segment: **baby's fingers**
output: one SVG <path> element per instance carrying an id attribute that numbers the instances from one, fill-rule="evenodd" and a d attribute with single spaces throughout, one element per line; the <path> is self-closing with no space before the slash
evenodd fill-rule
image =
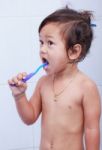
<path id="1" fill-rule="evenodd" d="M 27 73 L 25 72 L 21 73 L 20 72 L 17 76 L 17 79 L 20 80 L 24 79 L 26 77 Z"/>
<path id="2" fill-rule="evenodd" d="M 13 80 L 11 79 L 9 79 L 8 82 L 9 85 L 14 85 L 15 84 Z"/>
<path id="3" fill-rule="evenodd" d="M 9 80 L 8 81 L 9 86 L 12 91 L 13 96 L 16 96 L 22 93 L 24 93 L 27 88 L 27 84 L 22 81 L 22 80 L 25 75 L 25 73 L 19 73 L 18 75 Z"/>
<path id="4" fill-rule="evenodd" d="M 26 76 L 28 74 L 24 72 L 17 75 L 17 77 L 18 83 L 17 81 L 17 86 L 24 86 L 25 88 L 25 84 L 23 80 Z"/>
<path id="5" fill-rule="evenodd" d="M 21 80 L 25 78 L 27 74 L 24 72 L 22 73 L 20 73 L 16 76 L 9 80 L 8 79 L 8 84 L 12 86 L 14 85 L 17 86 L 25 86 L 23 84 L 25 83 Z"/>
<path id="6" fill-rule="evenodd" d="M 9 85 L 17 85 L 18 84 L 18 80 L 17 77 L 13 77 L 12 79 L 8 80 Z"/>

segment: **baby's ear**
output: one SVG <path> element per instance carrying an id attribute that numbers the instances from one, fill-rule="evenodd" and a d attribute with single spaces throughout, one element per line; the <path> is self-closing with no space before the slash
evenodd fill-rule
<path id="1" fill-rule="evenodd" d="M 80 56 L 82 50 L 82 46 L 80 44 L 76 44 L 72 47 L 74 48 L 69 49 L 68 52 L 69 59 L 72 61 L 77 60 Z"/>

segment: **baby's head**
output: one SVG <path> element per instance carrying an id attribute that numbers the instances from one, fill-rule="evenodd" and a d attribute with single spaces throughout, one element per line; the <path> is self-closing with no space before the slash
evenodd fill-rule
<path id="1" fill-rule="evenodd" d="M 91 19 L 92 13 L 88 11 L 84 11 L 80 12 L 70 9 L 67 6 L 66 8 L 60 9 L 54 12 L 45 18 L 41 23 L 39 27 L 39 34 L 41 30 L 45 25 L 52 23 L 53 23 L 57 24 L 60 29 L 60 31 L 61 35 L 65 42 L 65 45 L 67 53 L 68 55 L 68 50 L 70 49 L 74 54 L 76 51 L 76 45 L 80 45 L 81 49 L 80 54 L 77 58 L 70 62 L 78 62 L 84 59 L 86 55 L 89 51 L 93 37 L 93 33 L 91 25 Z"/>

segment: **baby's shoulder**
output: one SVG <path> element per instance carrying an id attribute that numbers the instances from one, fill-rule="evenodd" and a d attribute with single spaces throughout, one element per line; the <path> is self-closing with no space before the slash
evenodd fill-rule
<path id="1" fill-rule="evenodd" d="M 38 80 L 38 84 L 41 86 L 43 86 L 49 83 L 51 79 L 51 77 L 52 76 L 44 75 Z"/>
<path id="2" fill-rule="evenodd" d="M 97 86 L 94 80 L 93 80 L 87 75 L 83 73 L 81 73 L 81 84 L 82 88 L 86 91 L 92 90 L 96 90 L 97 88 Z"/>
<path id="3" fill-rule="evenodd" d="M 85 106 L 91 105 L 91 107 L 94 103 L 96 105 L 100 103 L 100 95 L 98 87 L 94 80 L 93 80 L 89 77 L 87 75 L 83 75 L 83 81 L 81 89 L 82 89 L 83 93 L 83 104 L 87 105 Z"/>

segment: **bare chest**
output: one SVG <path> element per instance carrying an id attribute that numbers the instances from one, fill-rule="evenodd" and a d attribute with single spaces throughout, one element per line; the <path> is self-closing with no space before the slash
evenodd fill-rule
<path id="1" fill-rule="evenodd" d="M 46 87 L 48 88 L 44 88 L 42 92 L 42 110 L 47 113 L 50 112 L 55 113 L 59 113 L 60 115 L 60 113 L 65 115 L 65 114 L 67 115 L 73 113 L 71 114 L 77 113 L 81 111 L 82 111 L 82 93 L 81 93 L 79 88 L 74 88 L 73 90 L 73 87 L 71 88 L 66 89 L 65 91 L 60 94 L 56 96 L 55 96 L 52 88 L 50 87 Z"/>
<path id="2" fill-rule="evenodd" d="M 67 132 L 75 133 L 78 132 L 82 129 L 83 123 L 83 111 L 82 107 L 81 102 L 82 97 L 79 90 L 77 88 L 77 91 L 68 90 L 64 91 L 61 95 L 56 98 L 58 99 L 53 99 L 55 98 L 53 92 L 50 88 L 45 91 L 43 91 L 42 100 L 42 112 L 43 124 L 48 127 L 52 131 L 51 129 L 56 129 L 57 134 L 58 133 L 62 132 L 61 133 L 68 131 Z"/>

